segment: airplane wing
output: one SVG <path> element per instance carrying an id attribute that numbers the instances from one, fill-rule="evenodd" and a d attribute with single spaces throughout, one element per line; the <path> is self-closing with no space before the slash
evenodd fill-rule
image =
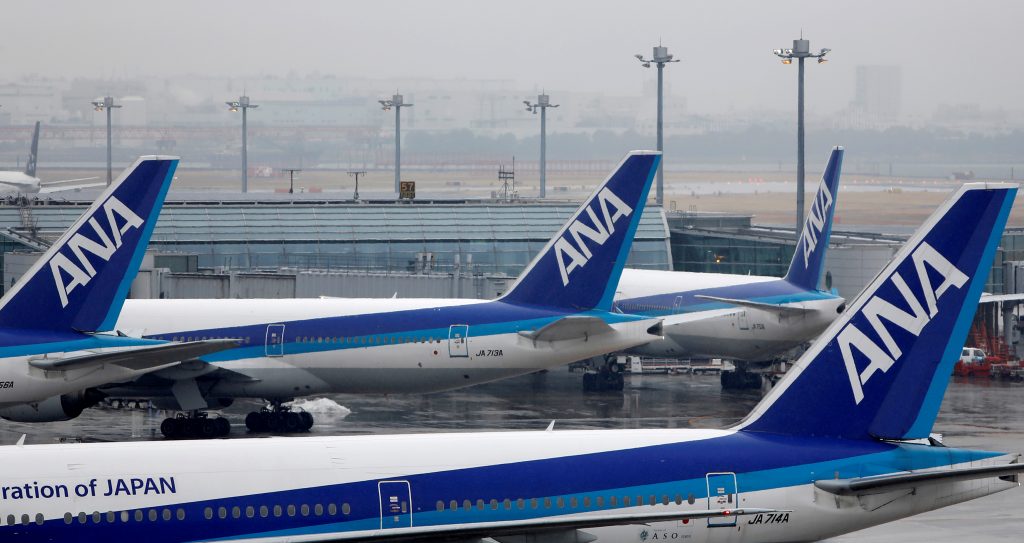
<path id="1" fill-rule="evenodd" d="M 518 335 L 536 341 L 553 341 L 582 338 L 607 333 L 615 330 L 603 320 L 597 317 L 581 316 L 566 316 L 546 325 L 538 330 L 530 331 L 520 331 Z"/>
<path id="2" fill-rule="evenodd" d="M 64 358 L 41 358 L 28 361 L 31 366 L 45 370 L 64 370 L 79 369 L 106 364 L 118 365 L 135 372 L 144 372 L 159 369 L 168 365 L 238 346 L 237 340 L 228 339 L 211 340 L 163 344 L 154 346 Z"/>
<path id="3" fill-rule="evenodd" d="M 56 185 L 56 183 L 64 183 L 97 179 L 96 177 L 83 178 L 64 180 L 40 184 L 38 194 L 50 194 L 64 191 L 103 187 L 107 186 L 106 182 L 89 183 L 73 185 Z"/>
<path id="4" fill-rule="evenodd" d="M 656 522 L 692 520 L 746 516 L 758 514 L 789 512 L 776 509 L 754 508 L 663 512 L 655 513 L 609 513 L 593 515 L 516 521 L 479 523 L 456 525 L 426 526 L 388 529 L 384 533 L 378 530 L 345 534 L 330 534 L 321 539 L 304 539 L 304 541 L 338 541 L 407 542 L 449 540 L 466 541 L 492 538 L 500 542 L 508 540 L 522 541 L 521 537 L 541 534 L 557 535 L 561 532 L 574 536 L 571 532 L 575 530 L 627 524 L 644 524 Z M 563 539 L 555 537 L 551 539 L 569 541 L 592 541 L 592 539 L 569 537 Z"/>
<path id="5" fill-rule="evenodd" d="M 803 314 L 814 310 L 799 307 L 766 303 L 746 300 L 704 295 L 694 295 L 695 298 L 726 303 L 743 307 L 763 310 L 778 314 L 782 316 L 793 316 Z"/>
<path id="6" fill-rule="evenodd" d="M 910 489 L 929 484 L 945 483 L 995 477 L 1015 477 L 1024 471 L 1024 464 L 1015 463 L 1003 465 L 952 469 L 870 477 L 843 479 L 830 479 L 815 481 L 814 485 L 818 488 L 830 493 L 842 496 L 872 494 L 896 490 Z"/>

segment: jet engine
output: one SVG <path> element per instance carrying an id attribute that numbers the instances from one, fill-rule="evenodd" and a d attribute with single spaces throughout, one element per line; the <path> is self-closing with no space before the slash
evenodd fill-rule
<path id="1" fill-rule="evenodd" d="M 39 402 L 33 402 L 4 408 L 0 408 L 0 417 L 14 422 L 49 422 L 64 421 L 76 418 L 87 408 L 95 405 L 105 397 L 103 393 L 94 389 L 88 389 L 78 392 L 51 397 Z"/>

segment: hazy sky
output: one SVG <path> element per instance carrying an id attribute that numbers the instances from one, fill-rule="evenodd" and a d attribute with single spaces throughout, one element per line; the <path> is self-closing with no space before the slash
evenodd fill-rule
<path id="1" fill-rule="evenodd" d="M 4 31 L 0 46 L 4 80 L 24 75 L 125 77 L 184 74 L 255 75 L 318 72 L 375 78 L 414 77 L 511 79 L 524 88 L 544 86 L 556 101 L 558 91 L 599 90 L 626 95 L 638 93 L 645 78 L 654 78 L 654 70 L 643 70 L 631 55 L 649 52 L 660 39 L 681 62 L 665 70 L 673 92 L 687 97 L 690 113 L 717 113 L 755 108 L 790 109 L 795 98 L 796 66 L 781 66 L 770 49 L 790 47 L 802 28 L 813 49 L 832 48 L 829 64 L 808 66 L 809 109 L 832 112 L 846 105 L 853 96 L 854 66 L 868 64 L 900 64 L 903 68 L 903 111 L 929 115 L 939 103 L 978 103 L 984 108 L 1018 109 L 1023 79 L 1021 65 L 1024 1 L 816 1 L 670 2 L 550 1 L 206 1 L 5 1 L 4 5 Z"/>

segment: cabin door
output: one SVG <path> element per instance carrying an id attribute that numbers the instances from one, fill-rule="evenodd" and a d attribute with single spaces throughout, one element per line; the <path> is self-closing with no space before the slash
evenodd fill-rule
<path id="1" fill-rule="evenodd" d="M 381 529 L 400 528 L 412 527 L 411 500 L 411 490 L 408 481 L 379 481 L 378 486 L 380 503 Z"/>
<path id="2" fill-rule="evenodd" d="M 468 325 L 451 325 L 449 332 L 449 353 L 450 357 L 469 357 L 468 342 Z"/>
<path id="3" fill-rule="evenodd" d="M 713 472 L 706 475 L 708 495 L 708 510 L 734 509 L 738 507 L 738 491 L 735 473 L 729 472 Z M 708 519 L 708 527 L 717 527 L 736 526 L 736 516 L 714 517 Z"/>
<path id="4" fill-rule="evenodd" d="M 284 355 L 284 334 L 285 324 L 271 324 L 267 326 L 265 348 L 266 357 L 279 357 Z"/>
<path id="5" fill-rule="evenodd" d="M 683 304 L 683 296 L 677 296 L 674 298 L 673 307 L 673 313 L 679 313 L 681 308 Z"/>
<path id="6" fill-rule="evenodd" d="M 746 311 L 744 310 L 740 311 L 736 314 L 737 321 L 737 325 L 740 330 L 750 330 L 749 319 Z"/>

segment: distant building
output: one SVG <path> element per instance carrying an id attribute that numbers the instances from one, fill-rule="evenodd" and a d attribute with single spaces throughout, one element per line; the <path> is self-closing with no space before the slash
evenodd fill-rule
<path id="1" fill-rule="evenodd" d="M 854 98 L 850 108 L 870 120 L 877 122 L 895 122 L 901 114 L 902 84 L 902 67 L 893 65 L 862 65 L 856 67 L 855 92 Z"/>

